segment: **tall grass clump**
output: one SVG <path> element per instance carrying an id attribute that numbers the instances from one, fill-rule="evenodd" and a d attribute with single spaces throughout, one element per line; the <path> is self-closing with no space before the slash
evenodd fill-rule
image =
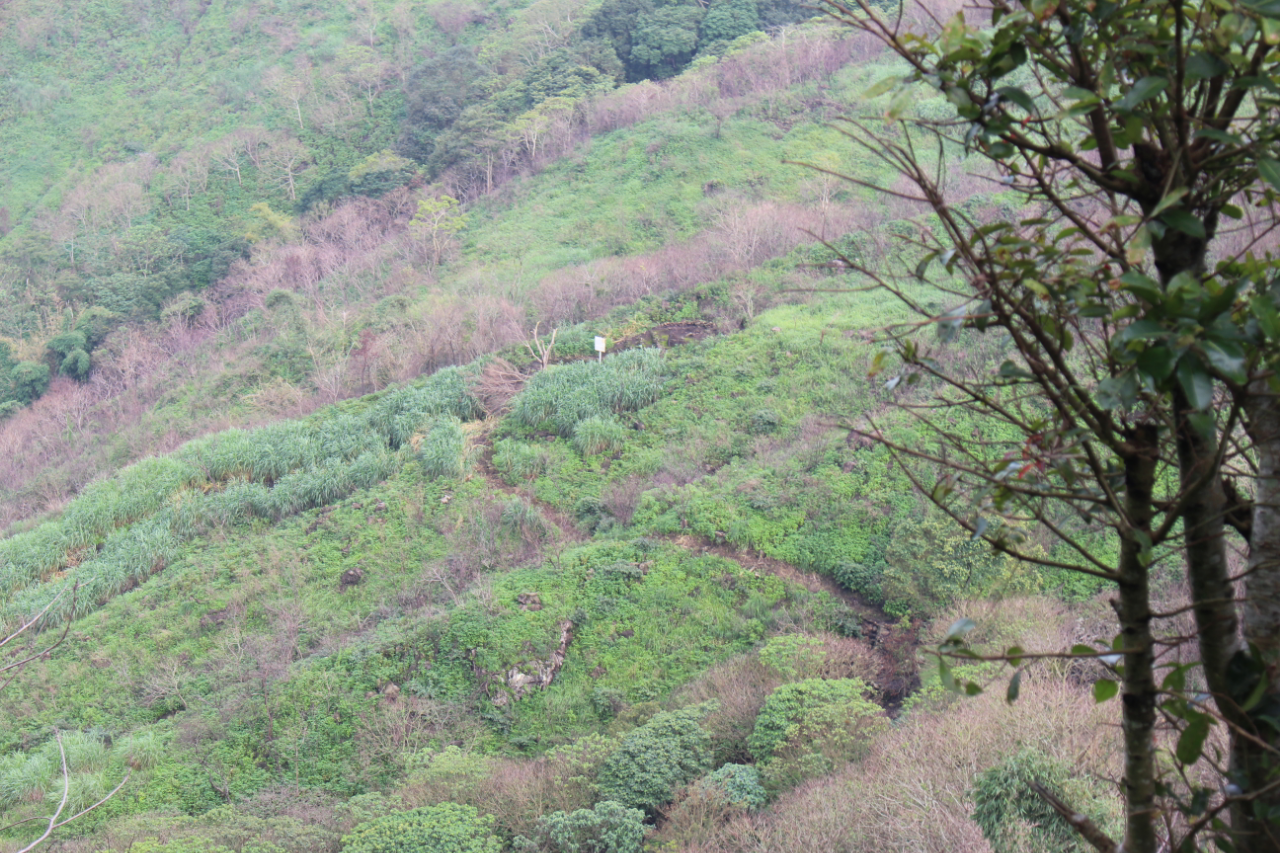
<path id="1" fill-rule="evenodd" d="M 429 428 L 418 449 L 418 458 L 426 475 L 434 477 L 461 477 L 466 467 L 467 446 L 466 437 L 460 421 L 452 417 L 443 417 L 436 420 Z"/>
<path id="2" fill-rule="evenodd" d="M 97 554 L 60 580 L 21 589 L 0 611 L 0 623 L 14 625 L 40 611 L 61 593 L 62 597 L 41 623 L 49 627 L 69 618 L 81 618 L 115 596 L 127 591 L 177 559 L 186 543 L 206 530 L 255 517 L 277 520 L 314 507 L 326 505 L 359 490 L 368 488 L 394 474 L 404 459 L 383 447 L 364 452 L 350 462 L 336 457 L 283 475 L 271 489 L 257 483 L 236 481 L 223 491 L 206 494 L 188 493 L 185 498 L 134 524 L 116 529 L 106 538 Z M 74 597 L 68 587 L 78 582 Z"/>
<path id="3" fill-rule="evenodd" d="M 420 384 L 404 388 L 390 393 L 377 402 L 366 415 L 367 423 L 384 436 L 391 449 L 398 449 L 420 430 L 429 419 L 442 416 L 450 416 L 464 422 L 482 416 L 484 410 L 472 394 L 464 371 L 457 367 L 449 367 L 438 371 Z"/>
<path id="4" fill-rule="evenodd" d="M 363 415 L 344 413 L 279 423 L 250 430 L 234 429 L 189 442 L 168 457 L 144 460 L 88 488 L 68 506 L 61 518 L 0 542 L 0 595 L 9 598 L 0 613 L 0 621 L 12 625 L 39 611 L 72 583 L 79 583 L 74 596 L 66 593 L 46 618 L 45 625 L 86 614 L 111 597 L 129 589 L 172 561 L 186 542 L 199 535 L 255 517 L 275 520 L 333 502 L 390 476 L 403 464 L 406 455 L 393 452 L 432 419 L 436 419 L 419 454 L 431 475 L 459 476 L 465 466 L 465 439 L 460 422 L 482 414 L 461 369 L 447 367 L 415 386 L 390 393 Z M 49 574 L 72 567 L 75 572 L 49 584 L 40 584 Z M 96 544 L 98 549 L 77 565 L 78 550 Z"/>
<path id="5" fill-rule="evenodd" d="M 544 473 L 550 463 L 549 454 L 544 448 L 511 439 L 503 439 L 495 442 L 492 460 L 495 467 L 509 479 L 517 479 L 532 480 Z"/>
<path id="6" fill-rule="evenodd" d="M 177 492 L 201 480 L 203 474 L 197 467 L 171 456 L 145 459 L 120 471 L 117 476 L 88 485 L 63 513 L 60 522 L 69 545 L 74 548 L 90 542 L 116 527 L 156 511 Z"/>
<path id="7" fill-rule="evenodd" d="M 669 376 L 662 351 L 657 349 L 635 349 L 621 352 L 601 361 L 585 361 L 549 367 L 534 376 L 516 399 L 512 409 L 514 418 L 528 427 L 539 427 L 549 422 L 560 435 L 571 438 L 579 424 L 591 418 L 607 419 L 611 414 L 635 411 L 654 402 L 660 395 Z"/>
<path id="8" fill-rule="evenodd" d="M 584 455 L 593 455 L 603 453 L 612 453 L 621 449 L 626 443 L 627 429 L 613 417 L 592 416 L 581 421 L 573 428 L 573 443 L 578 452 Z"/>

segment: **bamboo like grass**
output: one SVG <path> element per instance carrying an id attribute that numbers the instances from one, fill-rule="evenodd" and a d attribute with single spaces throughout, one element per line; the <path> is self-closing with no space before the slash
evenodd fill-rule
<path id="1" fill-rule="evenodd" d="M 628 430 L 613 417 L 592 416 L 581 421 L 575 426 L 573 433 L 573 443 L 578 452 L 585 456 L 606 453 L 612 453 L 622 448 L 626 442 Z"/>
<path id="2" fill-rule="evenodd" d="M 662 351 L 657 349 L 635 349 L 621 352 L 601 361 L 585 361 L 549 367 L 531 378 L 525 388 L 514 400 L 512 412 L 517 421 L 533 429 L 550 423 L 561 436 L 572 437 L 579 424 L 592 418 L 607 419 L 613 414 L 635 411 L 656 401 L 662 393 L 669 378 Z"/>
<path id="3" fill-rule="evenodd" d="M 80 583 L 73 610 L 69 595 L 46 615 L 44 628 L 88 614 L 114 596 L 128 590 L 176 559 L 188 541 L 214 528 L 226 527 L 254 517 L 276 520 L 319 506 L 324 506 L 389 477 L 406 462 L 407 452 L 395 452 L 434 418 L 437 422 L 428 437 L 428 449 L 439 458 L 428 474 L 458 476 L 463 468 L 465 443 L 460 421 L 479 416 L 483 411 L 469 391 L 464 371 L 450 367 L 415 385 L 390 393 L 363 415 L 345 414 L 275 424 L 252 430 L 231 430 L 187 443 L 170 457 L 145 460 L 85 490 L 58 520 L 0 542 L 0 594 L 9 598 L 0 611 L 0 622 L 11 624 L 42 608 L 70 583 Z M 39 583 L 46 575 L 68 567 L 70 550 L 96 544 L 99 550 L 55 582 Z M 218 487 L 206 492 L 191 487 L 199 485 Z"/>
<path id="4" fill-rule="evenodd" d="M 418 450 L 418 458 L 426 475 L 434 477 L 460 477 L 466 468 L 467 446 L 466 437 L 460 421 L 451 417 L 437 419 L 429 429 Z"/>

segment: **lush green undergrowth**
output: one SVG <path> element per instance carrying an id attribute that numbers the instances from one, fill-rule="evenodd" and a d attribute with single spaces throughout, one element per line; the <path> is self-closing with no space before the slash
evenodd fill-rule
<path id="1" fill-rule="evenodd" d="M 73 827 L 109 846 L 148 840 L 161 851 L 217 836 L 205 814 L 242 810 L 288 786 L 327 803 L 310 826 L 331 850 L 357 821 L 337 806 L 375 796 L 366 817 L 442 802 L 470 803 L 494 818 L 497 843 L 552 832 L 536 820 L 614 801 L 687 822 L 708 807 L 721 816 L 746 806 L 716 799 L 702 776 L 723 765 L 747 765 L 769 797 L 861 758 L 887 725 L 872 699 L 900 699 L 914 678 L 913 623 L 962 598 L 1034 591 L 1045 577 L 976 549 L 924 513 L 883 450 L 859 445 L 840 424 L 851 413 L 879 413 L 887 427 L 906 430 L 865 376 L 874 349 L 850 331 L 895 319 L 866 294 L 845 294 L 768 310 L 742 330 L 665 348 L 634 348 L 584 360 L 592 327 L 568 328 L 557 344 L 570 361 L 527 374 L 504 415 L 483 416 L 488 367 L 518 350 L 258 430 L 220 432 L 124 470 L 87 490 L 52 521 L 2 541 L 10 625 L 64 591 L 53 614 L 73 618 L 68 639 L 0 697 L 0 709 L 11 718 L 0 784 L 8 816 L 38 814 L 59 786 L 50 737 L 54 727 L 73 736 L 72 782 L 78 802 L 91 803 L 132 768 L 127 788 Z M 663 340 L 667 317 L 690 317 L 692 302 L 651 310 L 641 306 L 611 320 L 631 341 Z M 689 755 L 659 759 L 648 724 L 687 728 Z M 863 599 L 856 610 L 833 592 L 811 592 L 786 565 L 828 576 Z M 549 785 L 574 773 L 577 794 L 550 806 L 521 786 Z M 135 820 L 147 814 L 161 821 L 150 834 Z M 448 752 L 470 769 L 445 772 Z"/>

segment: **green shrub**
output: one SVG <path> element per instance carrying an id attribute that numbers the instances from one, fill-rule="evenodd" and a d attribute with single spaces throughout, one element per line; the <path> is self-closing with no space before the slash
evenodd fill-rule
<path id="1" fill-rule="evenodd" d="M 775 793 L 791 788 L 805 780 L 829 775 L 845 765 L 865 756 L 875 736 L 889 726 L 881 709 L 866 699 L 851 699 L 821 704 L 806 711 L 788 728 L 786 738 L 775 747 L 769 760 L 762 765 L 762 777 L 767 790 Z"/>
<path id="2" fill-rule="evenodd" d="M 10 372 L 11 392 L 13 398 L 27 405 L 37 399 L 47 390 L 50 380 L 50 368 L 46 365 L 33 362 L 20 362 Z"/>
<path id="3" fill-rule="evenodd" d="M 886 566 L 881 560 L 877 565 L 845 560 L 839 562 L 833 567 L 832 576 L 841 586 L 863 596 L 873 603 L 878 604 L 883 602 L 883 594 L 881 588 L 881 582 Z"/>
<path id="4" fill-rule="evenodd" d="M 821 640 L 797 634 L 788 634 L 771 638 L 759 652 L 760 661 L 777 672 L 784 680 L 791 681 L 817 677 L 826 661 L 826 653 Z"/>
<path id="5" fill-rule="evenodd" d="M 154 837 L 140 839 L 132 842 L 129 848 L 130 853 L 235 853 L 232 849 L 222 845 L 216 844 L 210 839 L 197 836 L 189 836 L 162 841 Z"/>
<path id="6" fill-rule="evenodd" d="M 1023 851 L 1040 851 L 1044 853 L 1072 853 L 1089 849 L 1070 825 L 1028 786 L 1032 781 L 1041 783 L 1088 816 L 1105 831 L 1116 822 L 1116 800 L 1096 785 L 1073 777 L 1073 768 L 1033 748 L 1023 750 L 1011 756 L 1002 763 L 979 774 L 969 794 L 975 807 L 972 817 L 995 853 L 1019 853 Z"/>
<path id="7" fill-rule="evenodd" d="M 777 430 L 781 422 L 780 416 L 773 409 L 761 409 L 751 414 L 748 425 L 748 432 L 753 435 L 761 435 L 773 433 Z"/>
<path id="8" fill-rule="evenodd" d="M 86 335 L 78 331 L 71 331 L 55 336 L 46 345 L 48 351 L 59 362 L 72 352 L 79 350 L 83 351 L 88 348 Z"/>
<path id="9" fill-rule="evenodd" d="M 748 748 L 757 762 L 767 762 L 782 745 L 797 732 L 801 722 L 823 706 L 834 706 L 843 714 L 854 716 L 880 713 L 881 709 L 865 698 L 870 689 L 860 678 L 827 680 L 810 678 L 799 682 L 783 685 L 774 690 L 766 700 L 757 718 L 754 729 L 747 742 Z"/>
<path id="10" fill-rule="evenodd" d="M 694 787 L 724 805 L 745 809 L 757 809 L 763 807 L 768 800 L 757 769 L 752 766 L 732 763 L 724 765 L 696 782 Z"/>
<path id="11" fill-rule="evenodd" d="M 602 791 L 608 799 L 652 812 L 672 798 L 675 788 L 709 771 L 712 753 L 710 735 L 701 727 L 701 721 L 718 706 L 713 701 L 673 712 L 659 713 L 643 725 L 627 734 L 619 747 L 602 766 L 600 777 Z"/>
<path id="12" fill-rule="evenodd" d="M 583 456 L 604 453 L 612 453 L 622 449 L 626 442 L 628 430 L 613 417 L 591 416 L 577 423 L 573 430 L 573 445 Z"/>
<path id="13" fill-rule="evenodd" d="M 75 330 L 83 335 L 86 342 L 84 347 L 85 351 L 92 351 L 103 341 L 119 319 L 119 315 L 105 308 L 98 306 L 94 306 L 85 310 L 76 321 Z"/>
<path id="14" fill-rule="evenodd" d="M 645 830 L 643 811 L 629 808 L 617 802 L 606 800 L 596 804 L 593 809 L 581 809 L 568 813 L 560 811 L 539 817 L 537 829 L 532 839 L 517 835 L 513 842 L 513 849 L 519 853 L 642 853 Z"/>
<path id="15" fill-rule="evenodd" d="M 23 404 L 15 400 L 8 400 L 0 404 L 0 421 L 4 420 L 20 412 L 24 408 Z"/>
<path id="16" fill-rule="evenodd" d="M 75 349 L 68 353 L 61 363 L 59 370 L 59 374 L 78 380 L 82 380 L 87 377 L 91 366 L 91 359 L 88 353 L 81 349 Z"/>
<path id="17" fill-rule="evenodd" d="M 499 853 L 502 845 L 492 832 L 493 816 L 480 816 L 474 807 L 452 803 L 443 803 L 438 805 L 390 815 L 358 825 L 342 841 L 342 853 Z"/>

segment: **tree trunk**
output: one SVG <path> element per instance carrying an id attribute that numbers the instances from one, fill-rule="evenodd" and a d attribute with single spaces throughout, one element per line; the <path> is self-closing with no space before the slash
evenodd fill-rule
<path id="1" fill-rule="evenodd" d="M 1127 809 L 1124 849 L 1127 853 L 1154 853 L 1158 848 L 1154 819 L 1156 811 L 1156 775 L 1154 753 L 1154 734 L 1157 696 L 1153 670 L 1154 654 L 1147 566 L 1137 534 L 1141 532 L 1150 537 L 1158 451 L 1158 435 L 1155 426 L 1146 425 L 1136 428 L 1129 439 L 1136 450 L 1125 460 L 1125 510 L 1130 527 L 1122 532 L 1118 587 L 1119 595 L 1113 605 L 1119 618 L 1125 652 L 1122 700 L 1123 729 L 1125 748 L 1125 794 Z"/>
<path id="2" fill-rule="evenodd" d="M 1252 652 L 1256 650 L 1267 685 L 1260 700 L 1245 714 L 1250 731 L 1261 740 L 1280 750 L 1280 735 L 1275 726 L 1262 718 L 1280 719 L 1280 617 L 1280 402 L 1264 379 L 1251 385 L 1245 402 L 1246 426 L 1255 450 L 1258 466 L 1250 533 L 1248 569 L 1244 584 L 1245 600 L 1243 608 L 1244 637 Z M 1241 774 L 1240 784 L 1246 795 L 1280 779 L 1280 759 L 1243 738 L 1236 738 L 1240 742 L 1233 751 L 1233 767 Z M 1234 824 L 1246 831 L 1236 841 L 1240 853 L 1277 853 L 1280 849 L 1280 823 L 1258 820 L 1252 809 L 1240 809 L 1243 822 Z M 1258 798 L 1274 814 L 1280 812 L 1280 790 Z"/>

